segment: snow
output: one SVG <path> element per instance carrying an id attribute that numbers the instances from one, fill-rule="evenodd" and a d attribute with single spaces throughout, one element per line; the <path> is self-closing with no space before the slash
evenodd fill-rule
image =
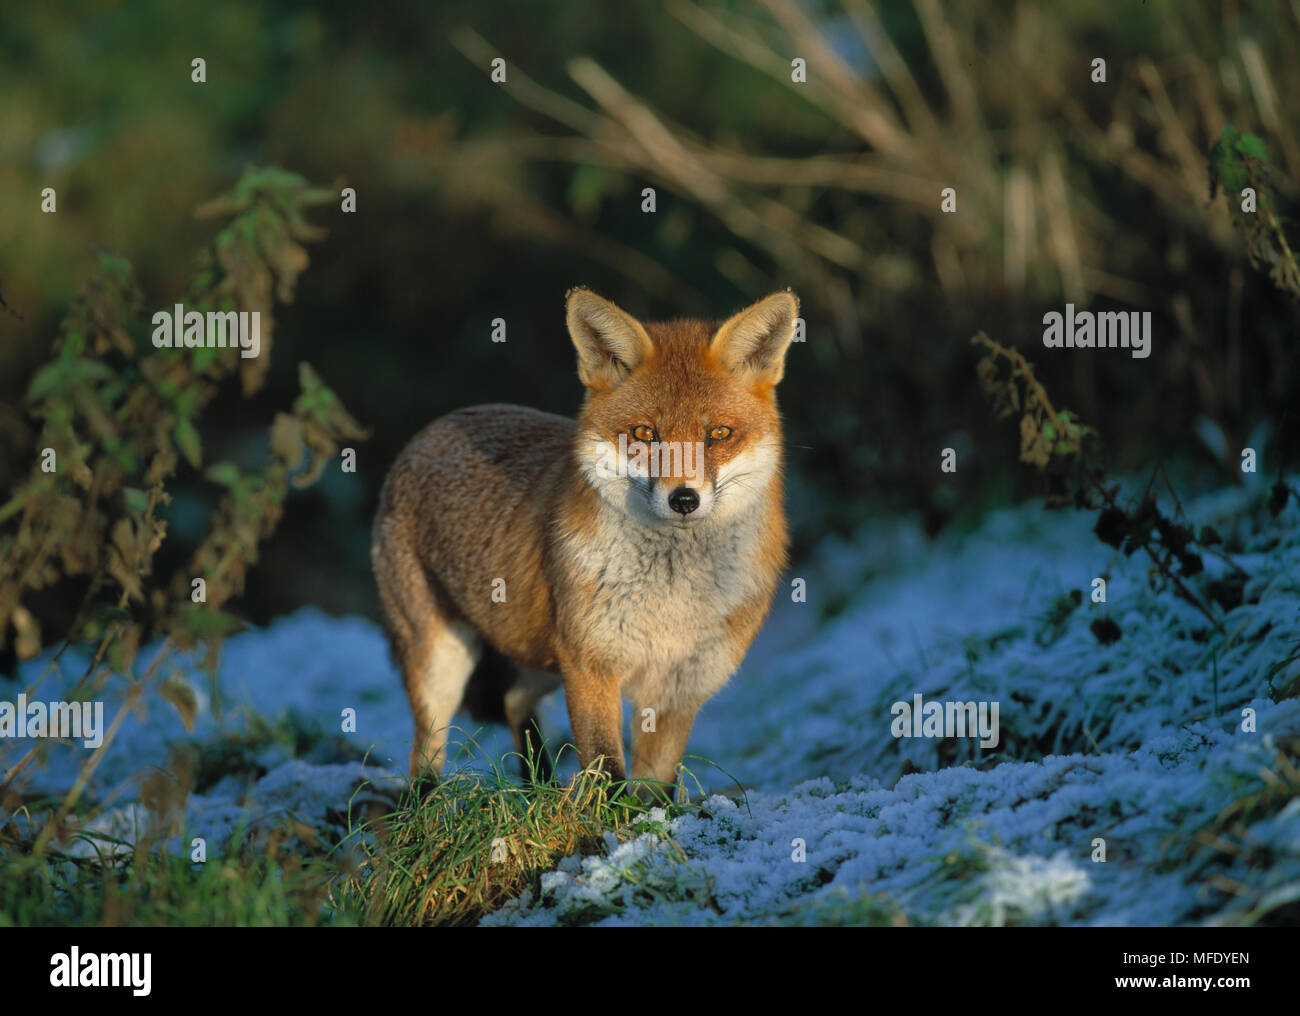
<path id="1" fill-rule="evenodd" d="M 987 772 L 961 767 L 903 777 L 892 789 L 862 774 L 836 784 L 825 778 L 807 781 L 788 793 L 751 792 L 747 807 L 720 795 L 704 801 L 703 815 L 687 814 L 621 846 L 606 858 L 590 857 L 544 878 L 538 901 L 527 894 L 485 919 L 484 924 L 583 923 L 602 913 L 601 923 L 682 925 L 764 923 L 808 911 L 832 911 L 837 901 L 868 896 L 887 901 L 913 921 L 954 924 L 1060 923 L 1160 925 L 1186 922 L 1199 905 L 1197 882 L 1165 862 L 1170 847 L 1229 804 L 1244 786 L 1260 785 L 1276 736 L 1300 734 L 1300 701 L 1277 706 L 1255 701 L 1270 731 L 1249 740 L 1199 728 L 1160 736 L 1136 752 L 1050 757 L 1039 763 L 1007 763 Z M 1273 843 L 1289 861 L 1267 873 L 1266 888 L 1295 887 L 1300 873 L 1300 808 L 1289 807 L 1251 831 Z M 665 834 L 685 852 L 688 862 L 674 862 L 665 848 Z M 1107 861 L 1093 862 L 1095 837 L 1106 839 Z M 793 860 L 798 840 L 805 844 L 806 860 Z M 711 906 L 696 903 L 704 883 Z"/>
<path id="2" fill-rule="evenodd" d="M 1241 919 L 1253 907 L 1300 898 L 1300 802 L 1244 823 L 1253 851 L 1214 855 L 1191 837 L 1230 804 L 1276 779 L 1278 745 L 1300 736 L 1300 701 L 1271 702 L 1268 670 L 1295 653 L 1300 639 L 1300 540 L 1293 506 L 1276 522 L 1257 509 L 1259 488 L 1230 488 L 1188 502 L 1187 516 L 1243 544 L 1233 559 L 1251 574 L 1244 604 L 1224 616 L 1220 634 L 1200 612 L 1152 580 L 1146 555 L 1123 556 L 1092 536 L 1093 513 L 1047 512 L 1033 505 L 994 512 L 974 532 L 947 532 L 930 542 L 910 519 L 873 520 L 852 540 L 828 540 L 796 575 L 807 580 L 807 603 L 779 590 L 770 621 L 730 685 L 703 708 L 689 742 L 686 786 L 701 806 L 675 818 L 652 812 L 639 835 L 598 856 L 566 858 L 540 885 L 483 920 L 485 924 L 732 924 L 736 923 L 1173 924 Z M 88 793 L 107 805 L 95 826 L 130 840 L 150 815 L 139 806 L 141 773 L 163 768 L 178 745 L 244 745 L 246 763 L 185 801 L 187 835 L 220 839 L 241 824 L 292 815 L 321 827 L 337 822 L 355 793 L 367 800 L 394 791 L 409 749 L 411 719 L 381 631 L 369 621 L 306 609 L 228 641 L 220 663 L 220 702 L 189 660 L 174 661 L 199 704 L 193 732 L 162 702 L 127 720 L 101 761 Z M 985 753 L 976 739 L 895 738 L 890 706 L 916 696 L 999 705 L 1001 744 Z M 80 746 L 49 743 L 44 764 L 28 769 L 27 794 L 65 791 L 86 753 Z M 481 769 L 510 747 L 507 733 L 460 718 L 461 765 Z M 68 652 L 40 687 L 40 698 L 55 698 L 82 674 L 76 655 Z M 543 723 L 554 741 L 570 737 L 559 695 L 544 702 Z M 20 673 L 23 684 L 0 682 L 0 699 L 11 700 L 40 673 L 44 661 L 32 661 Z M 1114 619 L 1123 636 L 1103 647 L 1088 628 L 1099 616 Z M 1211 873 L 1250 887 L 1235 898 L 1205 891 Z M 32 742 L 0 740 L 0 765 L 9 767 Z M 104 690 L 106 718 L 116 714 L 122 681 Z M 1226 575 L 1230 566 L 1206 554 L 1206 578 Z M 307 731 L 310 750 L 298 754 L 287 731 Z M 1096 577 L 1106 577 L 1106 604 L 1090 602 Z M 1071 589 L 1083 593 L 1080 606 L 1058 609 Z M 1300 671 L 1294 662 L 1273 676 L 1280 683 Z M 355 710 L 356 732 L 343 729 L 347 710 Z"/>

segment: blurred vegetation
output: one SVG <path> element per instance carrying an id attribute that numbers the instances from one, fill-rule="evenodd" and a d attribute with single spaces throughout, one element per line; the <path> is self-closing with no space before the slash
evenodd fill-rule
<path id="1" fill-rule="evenodd" d="M 62 927 L 357 926 L 362 915 L 329 904 L 332 884 L 340 877 L 337 863 L 315 829 L 303 823 L 285 820 L 282 824 L 254 832 L 239 828 L 219 847 L 221 860 L 200 864 L 166 849 L 166 844 L 147 834 L 131 845 L 108 836 L 77 833 L 76 845 L 90 847 L 94 853 L 61 854 L 52 851 L 47 865 L 22 860 L 4 864 L 0 888 L 0 927 L 58 926 Z M 9 835 L 0 828 L 0 857 L 9 862 Z"/>
<path id="2" fill-rule="evenodd" d="M 202 216 L 235 215 L 205 251 L 183 305 L 191 312 L 250 312 L 260 317 L 260 355 L 246 358 L 230 347 L 156 348 L 141 310 L 144 300 L 128 262 L 116 254 L 104 253 L 61 328 L 52 359 L 35 373 L 24 401 L 30 418 L 41 423 L 29 476 L 0 507 L 0 538 L 0 630 L 12 630 L 18 656 L 29 659 L 43 647 L 40 626 L 26 602 L 30 594 L 52 589 L 80 604 L 54 634 L 99 640 L 117 672 L 128 671 L 146 630 L 166 632 L 181 650 L 234 629 L 240 623 L 221 609 L 244 588 L 246 570 L 257 561 L 259 544 L 276 529 L 289 488 L 310 486 L 339 452 L 339 441 L 367 436 L 305 362 L 297 365 L 302 389 L 290 413 L 278 413 L 269 427 L 268 458 L 256 471 L 243 471 L 232 462 L 212 463 L 202 475 L 220 496 L 203 538 L 169 582 L 152 582 L 154 556 L 168 535 L 164 509 L 172 502 L 169 484 L 183 459 L 194 472 L 205 465 L 199 420 L 226 380 L 238 376 L 245 396 L 260 389 L 271 360 L 274 330 L 273 299 L 288 301 L 309 258 L 299 242 L 322 236 L 303 219 L 303 208 L 333 198 L 293 174 L 269 170 L 247 172 L 232 193 L 204 204 Z"/>
<path id="3" fill-rule="evenodd" d="M 1126 495 L 1122 485 L 1107 478 L 1095 432 L 1068 409 L 1056 410 L 1028 360 L 979 333 L 971 341 L 986 351 L 976 368 L 981 386 L 992 401 L 995 415 L 1000 419 L 1019 417 L 1020 461 L 1035 468 L 1044 480 L 1045 506 L 1102 509 L 1093 530 L 1099 540 L 1131 557 L 1140 548 L 1152 563 L 1147 580 L 1154 586 L 1164 585 L 1198 610 L 1218 633 L 1224 634 L 1224 623 L 1208 604 L 1217 603 L 1225 613 L 1242 604 L 1245 584 L 1252 576 L 1219 547 L 1225 541 L 1213 527 L 1201 525 L 1199 532 L 1185 513 L 1164 466 L 1155 466 L 1141 495 Z M 1276 521 L 1292 497 L 1300 498 L 1280 472 L 1266 496 L 1260 492 L 1259 503 Z M 1112 618 L 1094 620 L 1091 630 L 1103 645 L 1117 641 L 1123 634 Z M 1212 578 L 1205 574 L 1204 555 L 1220 557 L 1232 571 L 1224 578 Z M 1077 589 L 1053 608 L 1059 620 L 1081 602 Z M 1159 479 L 1170 495 L 1175 509 L 1172 517 L 1158 505 Z M 1274 273 L 1280 288 L 1286 288 L 1290 272 Z"/>
<path id="4" fill-rule="evenodd" d="M 143 709 L 154 695 L 176 709 L 188 729 L 198 708 L 195 689 L 170 668 L 172 650 L 204 649 L 203 664 L 214 679 L 221 640 L 242 624 L 225 606 L 244 592 L 247 573 L 280 521 L 289 489 L 310 486 L 340 454 L 341 444 L 367 435 L 305 362 L 298 365 L 301 390 L 291 410 L 263 423 L 262 461 L 249 470 L 226 461 L 209 464 L 200 478 L 218 493 L 202 537 L 168 579 L 158 579 L 155 557 L 169 539 L 166 511 L 182 460 L 195 474 L 207 463 L 199 427 L 218 392 L 236 377 L 245 396 L 260 389 L 270 363 L 275 301 L 288 302 L 309 259 L 301 243 L 322 237 L 305 219 L 305 209 L 334 197 L 281 170 L 249 170 L 231 192 L 201 206 L 202 217 L 234 216 L 203 251 L 184 302 L 189 312 L 257 313 L 261 323 L 260 354 L 246 359 L 239 350 L 208 345 L 159 349 L 141 311 L 145 299 L 126 260 L 105 252 L 61 327 L 51 361 L 35 372 L 25 405 L 40 427 L 28 476 L 0 507 L 0 626 L 4 649 L 25 660 L 58 643 L 89 642 L 91 659 L 70 695 L 91 698 L 113 680 L 124 684 L 122 704 L 59 806 L 44 821 L 30 851 L 35 860 L 67 831 L 64 827 L 129 710 Z M 21 800 L 19 777 L 49 746 L 42 738 L 6 769 L 0 787 L 0 808 L 10 812 Z M 147 638 L 165 636 L 160 649 L 137 667 L 136 655 Z M 60 651 L 26 690 L 33 694 L 57 662 Z"/>
<path id="5" fill-rule="evenodd" d="M 941 2 L 937 0 L 674 0 L 603 7 L 515 2 L 351 6 L 238 1 L 216 5 L 86 1 L 15 8 L 0 27 L 0 292 L 20 318 L 0 311 L 0 485 L 10 491 L 30 472 L 42 423 L 25 397 L 79 291 L 110 247 L 132 263 L 146 314 L 184 297 L 198 266 L 184 257 L 209 235 L 191 210 L 235 181 L 246 164 L 282 165 L 331 187 L 316 219 L 329 228 L 298 288 L 292 319 L 281 321 L 266 383 L 246 400 L 236 385 L 215 392 L 195 436 L 207 461 L 229 461 L 243 476 L 264 460 L 267 420 L 300 395 L 297 363 L 309 360 L 375 437 L 359 451 L 356 475 L 329 470 L 316 487 L 286 502 L 284 524 L 249 578 L 239 612 L 257 621 L 306 601 L 340 611 L 372 608 L 366 533 L 381 478 L 401 445 L 433 416 L 474 401 L 516 401 L 571 415 L 581 395 L 561 317 L 564 291 L 583 282 L 645 318 L 724 315 L 768 290 L 793 286 L 808 320 L 808 344 L 796 347 L 781 391 L 790 448 L 789 503 L 800 547 L 882 508 L 919 510 L 933 529 L 1005 498 L 1037 491 L 1037 476 L 1015 469 L 1016 439 L 994 421 L 976 383 L 969 335 L 981 328 L 1032 357 L 1041 382 L 1099 433 L 1116 472 L 1169 459 L 1226 482 L 1249 435 L 1271 432 L 1261 469 L 1296 461 L 1297 309 L 1285 277 L 1300 148 L 1297 6 L 1285 3 Z M 1153 311 L 1153 355 L 1139 362 L 1118 350 L 1041 350 L 1042 314 L 1069 302 L 1080 308 Z M 158 568 L 181 567 L 200 544 L 219 495 L 197 468 L 179 465 Z M 1261 173 L 1262 215 L 1242 217 L 1232 172 Z M 939 473 L 941 448 L 957 449 L 958 472 Z M 340 210 L 337 192 L 356 187 L 357 213 Z M 507 319 L 508 342 L 490 342 L 490 322 Z M 56 188 L 58 212 L 40 212 L 44 187 Z M 1239 147 L 1242 135 L 1258 138 L 1268 160 Z M 206 59 L 207 83 L 190 81 L 193 58 Z M 641 212 L 645 186 L 657 189 L 657 211 Z M 506 83 L 489 79 L 493 58 L 506 60 Z M 807 61 L 807 82 L 791 81 L 793 58 Z M 956 189 L 956 212 L 940 210 L 944 187 Z M 1094 59 L 1106 60 L 1106 82 L 1091 81 Z"/>

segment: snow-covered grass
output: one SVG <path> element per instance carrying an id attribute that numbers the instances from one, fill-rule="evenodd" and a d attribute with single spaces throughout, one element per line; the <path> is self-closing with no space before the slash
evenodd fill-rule
<path id="1" fill-rule="evenodd" d="M 1215 869 L 1244 887 L 1241 896 L 1201 896 L 1205 873 L 1191 870 L 1192 835 L 1244 794 L 1279 778 L 1275 740 L 1300 736 L 1300 701 L 1277 708 L 1257 701 L 1271 734 L 1245 739 L 1203 728 L 1160 735 L 1135 752 L 1050 757 L 1039 763 L 1006 763 L 986 772 L 961 766 L 904 777 L 891 787 L 861 773 L 840 781 L 818 777 L 786 792 L 752 792 L 746 806 L 719 795 L 708 799 L 698 813 L 683 815 L 601 857 L 571 858 L 542 880 L 540 894 L 527 893 L 485 920 L 487 924 L 605 923 L 609 924 L 876 923 L 1003 924 L 1021 923 L 1174 924 L 1207 918 L 1248 919 L 1254 909 L 1300 900 L 1300 808 L 1294 801 L 1249 828 L 1252 841 L 1269 849 L 1271 864 L 1264 871 L 1234 858 Z M 671 840 L 687 859 L 679 862 L 664 840 Z M 1102 839 L 1106 861 L 1093 860 Z"/>
<path id="2" fill-rule="evenodd" d="M 972 533 L 947 533 L 930 543 L 908 519 L 871 522 L 851 541 L 827 542 L 797 575 L 807 582 L 806 603 L 779 592 L 771 620 L 729 687 L 704 707 L 690 741 L 687 785 L 701 804 L 673 817 L 654 812 L 637 835 L 600 855 L 566 857 L 532 889 L 485 918 L 487 924 L 990 923 L 1156 924 L 1272 920 L 1300 906 L 1300 701 L 1271 701 L 1300 675 L 1300 541 L 1294 504 L 1276 521 L 1261 510 L 1259 489 L 1229 489 L 1186 504 L 1191 520 L 1216 527 L 1249 577 L 1241 605 L 1223 615 L 1220 628 L 1151 577 L 1149 561 L 1112 550 L 1092 536 L 1093 514 L 1049 513 L 1031 505 L 992 514 Z M 141 767 L 174 767 L 178 746 L 187 745 L 200 775 L 184 802 L 184 835 L 221 843 L 239 821 L 270 825 L 289 816 L 331 833 L 341 831 L 349 805 L 393 796 L 409 744 L 411 719 L 381 631 L 368 621 L 307 610 L 228 641 L 220 669 L 221 702 L 187 663 L 180 670 L 198 700 L 193 732 L 160 702 L 126 723 L 96 772 L 89 794 L 108 805 L 93 824 L 130 840 L 151 814 L 140 803 Z M 919 694 L 927 701 L 997 703 L 1001 741 L 984 751 L 975 739 L 894 737 L 891 706 Z M 53 743 L 26 790 L 54 794 L 68 788 L 85 749 Z M 504 730 L 475 728 L 463 717 L 467 769 L 486 773 L 510 742 Z M 562 698 L 546 702 L 542 720 L 553 742 L 569 738 Z M 82 672 L 69 653 L 40 689 L 50 699 Z M 1117 623 L 1121 638 L 1103 647 L 1089 627 L 1102 616 Z M 1226 575 L 1230 566 L 1209 555 L 1196 587 Z M 0 743 L 6 767 L 27 742 Z M 1106 577 L 1106 603 L 1092 602 L 1096 577 Z M 0 698 L 12 699 L 20 686 L 0 684 Z M 41 670 L 36 660 L 21 674 L 26 684 Z"/>

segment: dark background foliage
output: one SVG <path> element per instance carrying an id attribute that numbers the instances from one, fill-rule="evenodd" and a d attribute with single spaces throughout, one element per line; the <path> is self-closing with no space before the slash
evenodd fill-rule
<path id="1" fill-rule="evenodd" d="M 917 510 L 933 531 L 1036 489 L 1016 463 L 1017 435 L 993 420 L 975 379 L 970 336 L 979 329 L 1028 354 L 1044 384 L 1098 432 L 1116 471 L 1168 460 L 1221 482 L 1236 475 L 1239 448 L 1261 438 L 1265 471 L 1296 463 L 1296 303 L 1250 264 L 1223 195 L 1211 198 L 1207 154 L 1228 122 L 1268 143 L 1281 208 L 1295 196 L 1299 30 L 1295 5 L 1280 3 L 807 2 L 384 4 L 85 2 L 9 9 L 0 28 L 0 287 L 22 319 L 0 313 L 0 484 L 7 490 L 27 474 L 36 449 L 23 398 L 99 248 L 113 248 L 135 264 L 148 313 L 181 300 L 209 228 L 191 213 L 250 164 L 286 166 L 320 185 L 357 188 L 357 214 L 322 208 L 314 220 L 330 229 L 279 320 L 270 383 L 250 401 L 232 391 L 211 407 L 202 429 L 208 458 L 252 462 L 264 453 L 268 423 L 298 392 L 297 362 L 307 360 L 374 436 L 359 448 L 357 474 L 330 470 L 317 487 L 294 495 L 238 609 L 255 622 L 309 601 L 334 611 L 372 610 L 367 529 L 382 475 L 405 440 L 436 415 L 474 401 L 511 401 L 572 415 L 581 397 L 563 324 L 564 291 L 585 283 L 641 317 L 722 316 L 773 289 L 791 285 L 802 297 L 809 341 L 793 350 L 783 392 L 797 551 L 880 510 Z M 1042 314 L 1070 302 L 1095 309 L 1151 310 L 1155 349 L 1147 361 L 1116 351 L 1042 349 Z M 181 562 L 216 502 L 212 486 L 182 467 L 161 562 Z M 58 213 L 40 214 L 41 188 L 57 188 Z M 958 450 L 957 474 L 939 473 L 941 448 Z M 791 58 L 808 60 L 808 84 L 790 83 Z M 491 56 L 507 60 L 507 85 L 488 79 Z M 957 189 L 958 213 L 940 213 L 941 188 Z M 207 60 L 207 83 L 190 82 L 192 58 Z M 490 321 L 507 320 L 508 342 L 490 342 Z M 1107 60 L 1107 83 L 1089 81 L 1093 58 Z M 640 211 L 644 186 L 657 188 L 657 212 Z"/>

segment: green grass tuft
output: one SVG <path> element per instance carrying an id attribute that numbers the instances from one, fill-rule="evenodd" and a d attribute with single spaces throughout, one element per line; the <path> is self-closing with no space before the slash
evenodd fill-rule
<path id="1" fill-rule="evenodd" d="M 391 814 L 356 827 L 352 845 L 364 855 L 355 873 L 342 880 L 335 893 L 345 911 L 358 910 L 368 924 L 461 926 L 471 924 L 527 889 L 538 890 L 541 875 L 570 853 L 604 853 L 610 832 L 622 839 L 636 834 L 636 821 L 650 809 L 626 794 L 611 800 L 608 776 L 593 770 L 580 772 L 570 783 L 536 782 L 521 784 L 507 777 L 497 763 L 488 774 L 457 771 L 444 778 L 414 781 Z M 672 805 L 669 812 L 679 812 L 684 806 Z"/>

